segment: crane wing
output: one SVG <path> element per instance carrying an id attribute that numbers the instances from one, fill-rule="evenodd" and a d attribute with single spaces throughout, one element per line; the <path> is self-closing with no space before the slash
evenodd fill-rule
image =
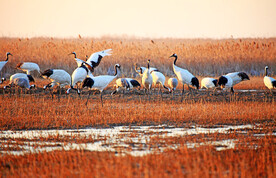
<path id="1" fill-rule="evenodd" d="M 82 63 L 86 62 L 78 58 L 74 58 L 79 68 L 82 64 Z"/>
<path id="2" fill-rule="evenodd" d="M 88 63 L 93 68 L 97 67 L 100 63 L 102 58 L 105 56 L 113 55 L 110 53 L 112 53 L 112 49 L 108 49 L 106 50 L 105 50 L 93 53 L 87 60 L 86 63 Z"/>

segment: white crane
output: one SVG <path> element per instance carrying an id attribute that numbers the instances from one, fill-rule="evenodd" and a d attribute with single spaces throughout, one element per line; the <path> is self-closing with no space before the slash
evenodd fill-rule
<path id="1" fill-rule="evenodd" d="M 48 69 L 41 73 L 41 74 L 43 78 L 48 79 L 52 82 L 44 86 L 44 89 L 50 88 L 56 86 L 54 85 L 58 85 L 62 88 L 67 85 L 71 85 L 71 78 L 70 74 L 68 74 L 65 70 L 59 69 Z"/>
<path id="2" fill-rule="evenodd" d="M 265 85 L 270 91 L 272 94 L 272 89 L 275 88 L 276 88 L 276 80 L 273 78 L 268 76 L 268 72 L 266 71 L 270 68 L 267 66 L 265 68 L 265 76 L 263 80 Z"/>
<path id="3" fill-rule="evenodd" d="M 89 65 L 85 62 L 83 62 L 82 65 L 74 70 L 71 77 L 72 81 L 71 84 L 71 88 L 68 89 L 66 93 L 69 93 L 71 89 L 75 90 L 79 90 L 74 88 L 78 83 L 82 83 L 85 78 L 88 77 L 93 77 L 93 76 L 91 72 L 91 66 Z"/>
<path id="4" fill-rule="evenodd" d="M 13 56 L 12 55 L 10 52 L 7 52 L 6 55 L 6 60 L 4 61 L 0 61 L 0 72 L 2 69 L 8 61 L 9 59 L 9 55 Z"/>
<path id="5" fill-rule="evenodd" d="M 217 87 L 218 85 L 218 80 L 213 78 L 207 77 L 205 79 L 204 77 L 201 81 L 201 89 L 212 89 Z"/>
<path id="6" fill-rule="evenodd" d="M 10 82 L 17 78 L 24 78 L 28 80 L 30 82 L 35 82 L 34 78 L 30 75 L 23 73 L 15 73 L 17 74 L 12 74 L 14 75 L 10 76 Z"/>
<path id="7" fill-rule="evenodd" d="M 223 90 L 223 88 L 230 89 L 231 92 L 234 93 L 233 86 L 233 81 L 231 77 L 224 75 L 222 76 L 220 76 L 218 80 L 218 84 Z"/>
<path id="8" fill-rule="evenodd" d="M 150 59 L 148 59 L 148 65 L 147 69 L 143 72 L 142 81 L 142 83 L 145 89 L 145 92 L 147 89 L 149 94 L 153 81 L 152 75 L 151 75 L 149 70 L 150 68 Z M 143 70 L 141 69 L 140 69 L 141 71 Z"/>
<path id="9" fill-rule="evenodd" d="M 213 78 L 207 77 L 206 77 L 202 79 L 201 82 L 201 89 L 206 89 L 208 92 L 208 96 L 209 94 L 209 89 L 213 89 L 213 95 L 214 95 L 216 90 L 218 86 L 218 80 Z"/>
<path id="10" fill-rule="evenodd" d="M 169 57 L 174 57 L 175 59 L 174 58 L 173 68 L 174 72 L 178 78 L 178 79 L 182 84 L 183 85 L 182 96 L 184 93 L 184 85 L 186 84 L 190 90 L 190 85 L 194 86 L 195 87 L 198 89 L 199 89 L 199 80 L 187 70 L 179 67 L 177 65 L 176 67 L 176 62 L 178 57 L 177 54 L 174 53 L 174 54 Z"/>
<path id="11" fill-rule="evenodd" d="M 31 82 L 35 82 L 34 78 L 30 75 L 28 75 L 24 73 L 17 73 L 15 74 L 14 74 L 10 76 L 10 80 L 9 85 L 11 85 L 14 81 L 15 79 L 19 78 L 23 78 L 27 80 L 28 80 L 29 84 Z M 5 86 L 5 88 L 8 88 L 8 86 Z"/>
<path id="12" fill-rule="evenodd" d="M 148 67 L 138 67 L 136 63 L 135 64 L 135 70 L 140 76 L 141 77 L 142 77 L 144 72 L 147 68 Z M 158 69 L 153 67 L 150 67 L 149 72 L 156 71 L 158 71 Z"/>
<path id="13" fill-rule="evenodd" d="M 120 78 L 116 80 L 115 88 L 117 89 L 110 94 L 112 95 L 116 93 L 121 89 L 119 88 L 124 88 L 125 90 L 129 90 L 136 87 L 140 87 L 140 83 L 136 80 L 131 78 Z"/>
<path id="14" fill-rule="evenodd" d="M 161 72 L 157 70 L 154 70 L 150 72 L 150 73 L 152 77 L 152 79 L 154 86 L 160 85 L 159 86 L 160 91 L 161 91 L 161 87 L 165 88 L 166 89 L 170 92 L 170 89 L 165 86 L 165 77 Z"/>
<path id="15" fill-rule="evenodd" d="M 98 66 L 100 63 L 102 58 L 106 56 L 112 55 L 112 49 L 108 49 L 106 50 L 101 51 L 97 52 L 96 52 L 90 55 L 90 57 L 86 56 L 87 60 L 86 61 L 87 65 L 88 63 L 91 67 L 91 72 L 94 72 L 94 68 Z M 73 54 L 74 56 L 74 58 L 77 63 L 78 67 L 80 67 L 84 61 L 78 58 L 77 57 L 76 53 L 74 52 L 73 52 L 68 55 Z"/>
<path id="16" fill-rule="evenodd" d="M 160 92 L 161 91 L 161 87 L 160 86 L 161 86 L 166 89 L 170 91 L 170 89 L 165 86 L 165 77 L 157 68 L 151 67 L 150 66 L 149 71 L 152 77 L 152 81 L 154 86 L 160 85 L 159 86 Z M 147 68 L 146 67 L 142 67 L 138 68 L 136 63 L 135 66 L 135 71 L 142 77 L 144 72 L 145 72 Z"/>
<path id="17" fill-rule="evenodd" d="M 35 88 L 35 85 L 30 85 L 29 80 L 25 78 L 16 78 L 12 80 L 9 86 L 5 86 L 4 89 L 10 88 L 14 86 L 17 86 L 21 88 L 25 88 L 29 90 L 30 89 Z"/>
<path id="18" fill-rule="evenodd" d="M 232 72 L 234 73 L 229 73 L 225 75 L 228 76 L 232 78 L 233 82 L 233 86 L 241 82 L 246 80 L 250 80 L 248 75 L 244 72 Z"/>
<path id="19" fill-rule="evenodd" d="M 75 52 L 70 53 L 69 55 L 73 54 L 74 56 L 74 58 L 76 62 L 78 67 L 80 67 L 81 66 L 83 62 L 86 62 L 78 58 L 77 57 L 77 56 Z"/>
<path id="20" fill-rule="evenodd" d="M 176 88 L 178 84 L 178 80 L 175 78 L 169 78 L 168 80 L 168 84 L 170 88 L 170 92 L 174 92 L 172 91 L 176 90 Z"/>
<path id="21" fill-rule="evenodd" d="M 38 64 L 31 62 L 21 62 L 17 64 L 16 69 L 19 69 L 25 72 L 29 75 L 32 74 L 29 72 L 33 71 L 37 71 L 40 75 L 40 69 L 38 65 Z"/>
<path id="22" fill-rule="evenodd" d="M 95 67 L 97 67 L 100 63 L 102 58 L 106 56 L 112 55 L 112 49 L 109 49 L 105 50 L 93 53 L 87 60 L 86 63 L 90 65 L 92 68 L 92 72 L 93 72 Z"/>
<path id="23" fill-rule="evenodd" d="M 87 105 L 88 100 L 91 93 L 91 90 L 99 90 L 100 92 L 100 97 L 102 105 L 103 105 L 102 100 L 102 94 L 103 90 L 107 87 L 109 83 L 117 77 L 118 73 L 118 69 L 120 69 L 120 65 L 119 64 L 115 64 L 114 67 L 115 73 L 112 77 L 112 75 L 102 75 L 94 77 L 89 77 L 84 80 L 82 84 L 82 88 L 88 87 L 89 88 L 90 88 L 89 94 L 87 99 L 86 104 Z M 70 89 L 69 92 L 67 89 L 67 93 L 69 93 Z"/>

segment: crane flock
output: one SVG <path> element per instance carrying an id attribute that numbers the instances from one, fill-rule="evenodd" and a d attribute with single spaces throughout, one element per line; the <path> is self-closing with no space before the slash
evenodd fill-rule
<path id="1" fill-rule="evenodd" d="M 114 79 L 118 77 L 118 74 L 121 67 L 120 64 L 115 64 L 114 67 L 115 75 L 106 75 L 94 76 L 92 74 L 97 66 L 99 66 L 103 57 L 112 55 L 112 49 L 108 49 L 102 51 L 96 52 L 86 57 L 86 61 L 77 58 L 76 52 L 72 52 L 68 55 L 74 55 L 74 58 L 77 64 L 76 68 L 71 75 L 63 69 L 48 69 L 42 72 L 40 70 L 38 64 L 31 62 L 21 62 L 16 65 L 16 69 L 19 69 L 27 73 L 16 73 L 11 76 L 9 85 L 4 87 L 5 89 L 15 86 L 28 89 L 28 90 L 35 87 L 35 85 L 30 85 L 30 82 L 35 82 L 31 74 L 32 71 L 36 71 L 44 78 L 50 80 L 50 83 L 44 86 L 44 90 L 51 88 L 57 85 L 62 88 L 69 86 L 66 92 L 68 95 L 71 90 L 75 90 L 79 95 L 81 92 L 80 90 L 86 87 L 92 90 L 99 90 L 101 102 L 102 104 L 102 92 Z M 176 65 L 178 58 L 177 54 L 173 53 L 169 58 L 175 58 L 172 65 L 175 76 L 178 78 L 169 78 L 167 82 L 168 87 L 165 86 L 165 76 L 156 68 L 150 66 L 150 59 L 147 60 L 147 67 L 139 66 L 135 65 L 135 71 L 139 74 L 142 79 L 142 85 L 145 90 L 145 93 L 149 94 L 153 86 L 158 87 L 160 92 L 162 87 L 170 92 L 175 91 L 178 83 L 182 83 L 182 97 L 184 93 L 184 85 L 186 84 L 189 90 L 194 90 L 200 87 L 198 78 L 186 69 Z M 233 72 L 221 76 L 217 79 L 206 77 L 201 80 L 201 89 L 213 89 L 214 91 L 220 87 L 233 93 L 234 91 L 233 86 L 243 81 L 250 80 L 249 76 L 244 72 Z M 120 89 L 129 90 L 137 87 L 141 87 L 140 83 L 136 80 L 131 78 L 120 78 L 116 80 L 115 89 L 111 94 L 112 95 L 116 94 Z M 276 80 L 273 78 L 268 76 L 268 65 L 265 68 L 264 84 L 270 91 L 272 94 L 272 89 L 276 88 Z M 9 60 L 9 56 L 13 55 L 7 51 L 6 56 L 6 60 L 0 62 L 0 72 Z M 86 103 L 87 104 L 91 92 L 89 92 Z M 5 82 L 4 77 L 0 82 Z"/>

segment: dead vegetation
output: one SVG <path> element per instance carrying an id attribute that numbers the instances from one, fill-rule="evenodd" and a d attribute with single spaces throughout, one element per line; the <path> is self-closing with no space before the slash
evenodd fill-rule
<path id="1" fill-rule="evenodd" d="M 24 61 L 36 62 L 40 66 L 41 70 L 45 70 L 49 68 L 60 68 L 65 70 L 70 73 L 76 68 L 76 64 L 72 56 L 67 55 L 75 50 L 77 57 L 84 60 L 86 55 L 90 55 L 95 52 L 111 48 L 114 50 L 113 55 L 103 59 L 101 64 L 95 71 L 95 75 L 107 74 L 112 72 L 114 63 L 122 64 L 122 75 L 131 77 L 136 76 L 134 69 L 134 63 L 145 66 L 146 64 L 146 59 L 151 59 L 152 66 L 156 67 L 167 76 L 173 76 L 172 65 L 172 61 L 168 57 L 173 53 L 177 53 L 179 57 L 178 65 L 186 68 L 196 76 L 218 76 L 229 72 L 238 71 L 245 71 L 250 75 L 256 76 L 263 75 L 265 65 L 270 66 L 273 75 L 276 70 L 275 62 L 276 58 L 276 42 L 274 38 L 266 39 L 227 39 L 223 40 L 199 39 L 194 40 L 176 39 L 155 39 L 153 44 L 150 39 L 114 39 L 110 38 L 96 39 L 65 39 L 43 38 L 20 39 L 14 38 L 0 38 L 0 53 L 1 59 L 5 59 L 5 52 L 11 52 L 13 56 L 8 64 L 3 68 L 2 75 L 9 76 L 19 70 L 14 69 L 17 63 Z"/>
<path id="2" fill-rule="evenodd" d="M 74 93 L 69 95 L 63 94 L 60 95 L 56 93 L 52 95 L 43 91 L 36 93 L 18 94 L 16 88 L 13 92 L 0 95 L 1 114 L 0 119 L 0 129 L 5 130 L 10 129 L 14 130 L 27 129 L 43 129 L 97 127 L 109 127 L 113 125 L 136 125 L 166 124 L 170 123 L 181 126 L 192 123 L 201 124 L 206 126 L 219 123 L 230 124 L 241 124 L 261 122 L 272 122 L 275 118 L 275 97 L 268 93 L 260 92 L 238 92 L 233 95 L 229 94 L 218 93 L 214 95 L 206 93 L 205 91 L 200 91 L 193 95 L 188 92 L 183 98 L 179 90 L 172 98 L 171 94 L 165 93 L 161 96 L 156 92 L 149 96 L 145 95 L 143 91 L 133 91 L 127 94 L 120 94 L 113 96 L 110 95 L 111 91 L 107 90 L 103 96 L 104 106 L 101 106 L 100 101 L 99 94 L 91 95 L 87 107 L 85 104 L 88 92 L 84 92 L 80 97 Z"/>
<path id="3" fill-rule="evenodd" d="M 81 97 L 74 93 L 65 96 L 63 89 L 59 96 L 56 89 L 44 92 L 42 88 L 48 81 L 41 79 L 35 73 L 37 89 L 29 91 L 24 91 L 20 89 L 3 90 L 4 83 L 0 85 L 0 132 L 6 130 L 74 129 L 95 127 L 102 128 L 117 126 L 165 125 L 186 128 L 198 125 L 202 127 L 211 128 L 221 125 L 234 125 L 251 124 L 257 127 L 253 129 L 233 130 L 226 134 L 201 134 L 182 137 L 163 137 L 149 133 L 152 137 L 147 142 L 148 146 L 158 150 L 160 146 L 168 146 L 166 150 L 139 157 L 129 155 L 121 156 L 113 152 L 94 152 L 82 150 L 45 152 L 19 156 L 7 154 L 0 154 L 0 167 L 1 177 L 132 177 L 275 177 L 275 116 L 276 112 L 275 95 L 269 94 L 263 84 L 263 69 L 265 65 L 270 65 L 273 76 L 276 70 L 275 62 L 276 58 L 275 39 L 234 39 L 222 40 L 140 39 L 71 39 L 34 38 L 30 39 L 0 38 L 0 56 L 4 57 L 6 52 L 10 51 L 14 55 L 1 72 L 2 76 L 8 76 L 19 71 L 14 68 L 18 62 L 24 61 L 37 62 L 42 70 L 50 68 L 61 68 L 71 73 L 77 66 L 72 56 L 67 55 L 74 50 L 79 58 L 83 59 L 94 52 L 110 48 L 114 51 L 112 56 L 104 58 L 101 64 L 95 71 L 95 75 L 112 73 L 112 66 L 116 63 L 120 63 L 123 67 L 122 76 L 135 77 L 133 63 L 145 65 L 146 59 L 151 58 L 154 65 L 168 77 L 174 75 L 171 67 L 172 61 L 167 58 L 173 53 L 177 53 L 180 58 L 179 65 L 188 69 L 200 79 L 205 76 L 216 77 L 227 72 L 238 71 L 246 71 L 250 76 L 250 81 L 243 82 L 234 87 L 235 90 L 257 90 L 244 92 L 237 91 L 234 95 L 201 91 L 196 92 L 193 96 L 187 91 L 182 99 L 179 85 L 173 99 L 170 94 L 164 93 L 162 97 L 155 92 L 150 96 L 145 95 L 141 89 L 111 96 L 112 83 L 103 94 L 104 106 L 99 105 L 99 94 L 91 95 L 88 105 L 85 105 L 88 90 L 83 90 Z M 14 151 L 23 149 L 18 145 L 40 140 L 53 143 L 52 147 L 59 144 L 96 142 L 107 138 L 54 137 L 50 136 L 46 138 L 26 139 L 7 139 L 1 140 L 0 151 Z M 222 151 L 217 151 L 216 147 L 208 142 L 229 139 L 236 140 L 236 147 Z M 187 147 L 188 142 L 207 143 L 191 149 Z M 178 144 L 177 150 L 170 148 L 174 144 Z M 135 138 L 138 133 L 133 132 L 130 138 Z M 265 134 L 259 137 L 255 134 Z M 128 145 L 134 145 L 130 140 Z M 36 145 L 42 147 L 47 145 Z"/>
<path id="4" fill-rule="evenodd" d="M 33 154 L 21 156 L 3 155 L 0 160 L 0 169 L 2 177 L 37 177 L 41 176 L 50 177 L 74 177 L 78 176 L 83 177 L 184 177 L 198 177 L 196 176 L 211 177 L 274 177 L 275 173 L 275 138 L 271 136 L 256 140 L 257 149 L 248 149 L 248 147 L 243 145 L 235 149 L 231 149 L 223 151 L 216 151 L 213 146 L 202 146 L 198 148 L 190 149 L 184 146 L 174 150 L 169 149 L 161 154 L 152 154 L 141 157 L 134 157 L 129 155 L 119 156 L 112 152 L 106 152 L 72 151 L 56 151 L 56 152 Z"/>

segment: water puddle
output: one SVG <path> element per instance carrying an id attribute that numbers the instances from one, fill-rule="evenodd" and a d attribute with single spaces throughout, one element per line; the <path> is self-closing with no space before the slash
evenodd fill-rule
<path id="1" fill-rule="evenodd" d="M 108 151 L 120 154 L 129 154 L 135 156 L 141 156 L 156 152 L 161 152 L 167 148 L 174 149 L 179 147 L 179 144 L 175 143 L 171 144 L 165 144 L 152 146 L 151 139 L 158 137 L 159 138 L 170 138 L 191 135 L 219 133 L 226 134 L 230 131 L 236 130 L 240 133 L 245 132 L 246 129 L 254 129 L 255 125 L 240 125 L 234 126 L 226 125 L 213 128 L 206 128 L 195 126 L 188 128 L 180 128 L 164 125 L 157 126 L 119 126 L 111 128 L 98 129 L 96 128 L 78 129 L 56 130 L 39 130 L 17 131 L 4 131 L 0 132 L 0 154 L 8 154 L 21 155 L 31 153 L 48 152 L 58 150 L 80 150 L 95 151 Z M 217 151 L 234 148 L 236 140 L 232 139 L 223 140 L 209 141 L 200 143 L 196 142 L 189 142 L 184 144 L 189 148 L 193 148 L 208 144 L 215 146 Z"/>

